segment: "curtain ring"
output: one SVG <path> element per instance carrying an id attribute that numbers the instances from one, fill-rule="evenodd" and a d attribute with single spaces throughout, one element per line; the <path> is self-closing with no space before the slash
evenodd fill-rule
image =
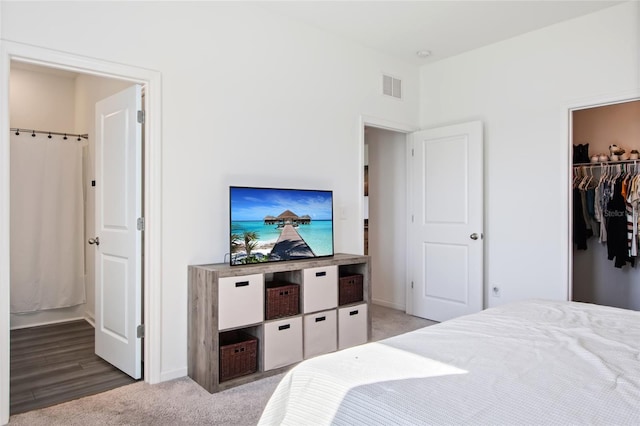
<path id="1" fill-rule="evenodd" d="M 32 134 L 31 135 L 32 137 L 36 137 L 35 130 L 32 130 Z"/>
<path id="2" fill-rule="evenodd" d="M 51 132 L 49 132 L 48 137 L 50 140 L 52 137 Z"/>
<path id="3" fill-rule="evenodd" d="M 65 140 L 69 139 L 67 137 L 67 135 L 65 132 L 63 139 Z"/>
<path id="4" fill-rule="evenodd" d="M 17 136 L 21 135 L 20 134 L 20 130 L 21 129 L 17 128 L 15 134 Z"/>

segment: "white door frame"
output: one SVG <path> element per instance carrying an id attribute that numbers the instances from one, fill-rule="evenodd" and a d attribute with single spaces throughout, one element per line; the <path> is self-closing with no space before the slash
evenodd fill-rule
<path id="1" fill-rule="evenodd" d="M 364 172 L 363 174 L 365 159 L 365 127 L 372 127 L 406 134 L 407 135 L 419 130 L 419 128 L 411 125 L 391 121 L 371 116 L 361 115 L 359 124 L 360 134 L 360 149 L 358 167 L 359 184 L 358 209 L 358 223 L 364 224 Z M 409 295 L 410 281 L 405 284 L 405 312 L 412 315 L 412 309 L 409 300 Z M 358 227 L 359 239 L 359 252 L 364 255 L 364 226 Z M 405 176 L 407 186 L 403 189 L 408 193 L 410 186 L 410 168 L 406 167 Z M 405 142 L 406 160 L 406 164 L 409 164 L 410 155 L 409 142 L 408 137 Z M 410 265 L 409 256 L 406 256 L 405 267 L 406 276 L 409 276 L 409 271 Z M 408 213 L 409 210 L 409 200 L 407 196 L 405 208 Z M 409 248 L 409 240 L 405 237 L 407 253 Z M 410 224 L 408 220 L 407 226 Z"/>
<path id="2" fill-rule="evenodd" d="M 566 228 L 565 239 L 567 258 L 567 262 L 562 262 L 567 265 L 566 278 L 567 300 L 571 302 L 573 295 L 573 220 L 573 206 L 572 199 L 573 189 L 571 184 L 573 160 L 572 152 L 573 146 L 573 128 L 572 113 L 575 111 L 603 106 L 640 100 L 640 89 L 638 90 L 628 91 L 583 99 L 567 104 L 563 110 L 564 120 L 562 121 L 566 124 L 565 133 L 568 138 L 565 148 L 567 157 L 566 168 L 563 173 L 564 179 L 563 185 L 565 186 L 566 190 L 565 194 L 566 218 L 565 224 Z"/>
<path id="3" fill-rule="evenodd" d="M 10 403 L 9 396 L 10 372 L 10 237 L 10 159 L 9 142 L 10 138 L 9 101 L 9 84 L 10 64 L 12 60 L 102 77 L 119 79 L 143 85 L 145 89 L 145 108 L 149 118 L 144 125 L 144 203 L 143 210 L 145 218 L 144 260 L 144 318 L 145 328 L 144 351 L 144 381 L 153 384 L 161 381 L 161 212 L 161 72 L 55 51 L 48 49 L 2 40 L 0 44 L 0 91 L 3 95 L 0 100 L 0 285 L 0 424 L 8 424 Z"/>

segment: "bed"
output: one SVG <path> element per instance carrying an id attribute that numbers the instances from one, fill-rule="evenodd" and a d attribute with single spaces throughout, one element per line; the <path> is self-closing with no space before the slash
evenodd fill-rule
<path id="1" fill-rule="evenodd" d="M 605 425 L 640 424 L 640 312 L 583 303 L 534 300 L 504 305 L 390 338 L 307 360 L 290 370 L 280 382 L 262 414 L 259 425 L 369 425 L 382 424 L 405 425 L 448 424 L 499 425 L 551 424 L 568 425 L 601 424 Z"/>

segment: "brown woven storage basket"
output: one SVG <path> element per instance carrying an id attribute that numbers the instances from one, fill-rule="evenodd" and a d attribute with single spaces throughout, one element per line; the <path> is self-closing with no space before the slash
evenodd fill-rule
<path id="1" fill-rule="evenodd" d="M 363 276 L 358 274 L 339 277 L 339 305 L 343 305 L 358 302 L 363 300 Z"/>
<path id="2" fill-rule="evenodd" d="M 257 347 L 258 339 L 255 337 L 241 331 L 228 331 L 220 334 L 220 355 L 219 366 L 220 382 L 241 376 L 253 373 L 257 371 Z"/>
<path id="3" fill-rule="evenodd" d="M 299 314 L 299 285 L 287 282 L 279 282 L 275 281 L 266 283 L 265 312 L 265 319 L 267 320 L 295 315 Z"/>

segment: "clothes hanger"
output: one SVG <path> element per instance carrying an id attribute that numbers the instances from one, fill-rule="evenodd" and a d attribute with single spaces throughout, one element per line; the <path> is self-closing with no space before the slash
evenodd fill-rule
<path id="1" fill-rule="evenodd" d="M 613 165 L 607 165 L 606 167 L 607 169 L 605 181 L 606 184 L 610 185 L 615 181 L 614 176 L 614 172 Z"/>
<path id="2" fill-rule="evenodd" d="M 588 167 L 586 171 L 585 169 L 585 175 L 581 183 L 581 189 L 585 191 L 588 190 L 590 182 L 591 182 L 591 177 L 589 174 L 589 170 Z"/>
<path id="3" fill-rule="evenodd" d="M 585 185 L 587 178 L 587 174 L 586 170 L 583 169 L 581 178 L 578 184 L 578 189 L 583 190 L 585 189 L 584 185 Z"/>
<path id="4" fill-rule="evenodd" d="M 594 175 L 593 168 L 589 166 L 588 171 L 589 177 L 586 186 L 587 189 L 594 189 L 596 185 L 593 185 L 594 181 Z"/>
<path id="5" fill-rule="evenodd" d="M 606 166 L 601 166 L 600 169 L 600 177 L 598 181 L 598 186 L 601 186 L 606 180 L 607 175 L 607 171 Z"/>
<path id="6" fill-rule="evenodd" d="M 578 188 L 578 185 L 582 178 L 582 176 L 581 172 L 583 168 L 582 165 L 581 167 L 577 167 L 573 169 L 574 174 L 572 184 L 573 189 Z"/>

